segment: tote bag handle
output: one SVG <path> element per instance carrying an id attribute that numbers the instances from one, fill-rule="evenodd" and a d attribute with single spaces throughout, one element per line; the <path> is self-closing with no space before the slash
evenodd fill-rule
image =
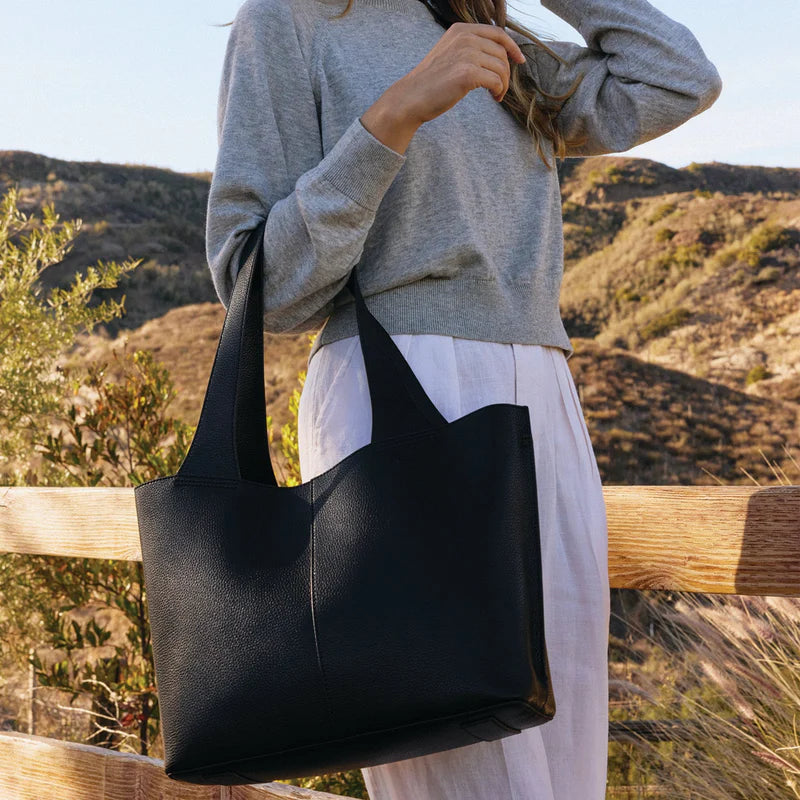
<path id="1" fill-rule="evenodd" d="M 263 322 L 263 248 L 266 223 L 264 218 L 249 235 L 242 250 L 241 261 L 221 333 L 197 427 L 188 451 L 177 473 L 179 477 L 211 477 L 235 482 L 243 479 L 278 487 L 269 453 L 264 386 Z M 359 287 L 354 266 L 347 284 L 355 298 L 358 328 L 368 381 L 373 416 L 371 442 L 377 442 L 446 425 L 447 421 L 430 399 L 389 334 L 367 308 Z"/>

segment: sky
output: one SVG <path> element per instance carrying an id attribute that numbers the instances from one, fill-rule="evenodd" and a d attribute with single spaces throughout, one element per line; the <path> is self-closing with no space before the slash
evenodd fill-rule
<path id="1" fill-rule="evenodd" d="M 232 20 L 242 0 L 114 0 L 72 0 L 68 2 L 29 0 L 12 4 L 3 0 L 4 37 L 0 53 L 0 88 L 6 112 L 0 115 L 0 150 L 27 150 L 58 159 L 152 165 L 182 172 L 213 171 L 217 150 L 216 111 L 218 87 L 229 28 L 215 26 Z M 800 48 L 796 39 L 800 25 L 800 0 L 650 0 L 654 6 L 690 29 L 723 78 L 723 91 L 713 106 L 669 133 L 625 152 L 626 156 L 649 158 L 674 167 L 713 160 L 730 164 L 800 167 Z M 507 13 L 536 33 L 586 45 L 577 30 L 533 0 L 507 0 Z"/>

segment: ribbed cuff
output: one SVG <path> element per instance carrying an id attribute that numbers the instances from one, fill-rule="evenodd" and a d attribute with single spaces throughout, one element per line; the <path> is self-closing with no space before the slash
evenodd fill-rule
<path id="1" fill-rule="evenodd" d="M 326 160 L 330 162 L 330 166 L 322 171 L 321 175 L 335 187 L 355 201 L 372 211 L 376 211 L 383 197 L 400 169 L 407 159 L 407 155 L 399 153 L 386 145 L 368 131 L 357 117 L 346 130 L 336 144 L 326 156 Z"/>
<path id="2" fill-rule="evenodd" d="M 556 14 L 579 31 L 583 20 L 584 4 L 584 0 L 540 0 L 541 5 Z"/>

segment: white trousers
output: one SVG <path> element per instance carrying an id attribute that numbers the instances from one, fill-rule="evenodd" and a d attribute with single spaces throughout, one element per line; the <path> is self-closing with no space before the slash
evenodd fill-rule
<path id="1" fill-rule="evenodd" d="M 449 422 L 488 404 L 507 402 L 529 406 L 534 443 L 544 586 L 545 636 L 556 704 L 556 716 L 548 722 L 504 738 L 362 769 L 370 800 L 605 800 L 608 748 L 608 640 L 610 607 L 606 511 L 597 463 L 564 350 L 552 346 L 495 343 L 435 334 L 397 334 L 392 337 L 430 398 Z M 322 346 L 310 362 L 298 410 L 298 441 L 301 478 L 304 483 L 370 442 L 372 415 L 362 351 L 357 335 Z"/>

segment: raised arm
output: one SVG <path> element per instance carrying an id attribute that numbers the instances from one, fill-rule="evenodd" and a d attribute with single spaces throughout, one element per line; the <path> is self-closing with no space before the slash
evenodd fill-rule
<path id="1" fill-rule="evenodd" d="M 722 90 L 722 80 L 714 64 L 708 59 L 694 35 L 686 26 L 672 19 L 645 0 L 541 0 L 542 4 L 577 29 L 586 41 L 586 47 L 567 41 L 543 41 L 564 60 L 563 64 L 514 31 L 508 31 L 518 42 L 528 61 L 519 68 L 532 70 L 541 88 L 552 94 L 565 94 L 580 73 L 586 73 L 577 90 L 563 105 L 558 115 L 561 127 L 567 137 L 586 134 L 585 145 L 568 148 L 566 156 L 585 156 L 621 152 L 671 131 L 712 105 Z"/>
<path id="2" fill-rule="evenodd" d="M 267 217 L 264 247 L 264 329 L 277 334 L 317 330 L 333 310 L 333 300 L 360 257 L 366 237 L 384 194 L 407 158 L 380 142 L 355 118 L 324 158 L 314 91 L 311 82 L 305 33 L 300 37 L 290 1 L 284 0 L 247 0 L 239 9 L 230 31 L 219 90 L 218 117 L 218 152 L 208 200 L 206 227 L 207 257 L 217 295 L 227 310 L 239 264 L 240 251 L 250 230 Z"/>

